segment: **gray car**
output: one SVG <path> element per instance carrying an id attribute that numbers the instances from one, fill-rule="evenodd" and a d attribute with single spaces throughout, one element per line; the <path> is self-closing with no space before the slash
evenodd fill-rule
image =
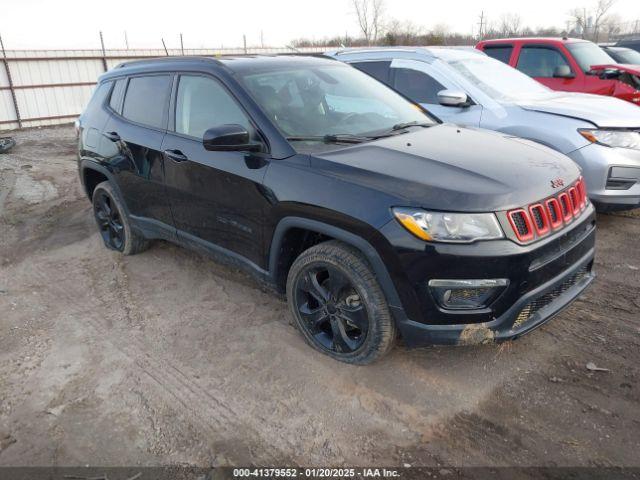
<path id="1" fill-rule="evenodd" d="M 538 142 L 570 157 L 582 167 L 590 198 L 602 210 L 640 207 L 640 107 L 610 97 L 553 91 L 518 71 L 473 49 L 411 47 L 391 48 L 351 49 L 329 52 L 328 55 L 354 66 L 396 89 L 446 122 L 489 129 Z"/>

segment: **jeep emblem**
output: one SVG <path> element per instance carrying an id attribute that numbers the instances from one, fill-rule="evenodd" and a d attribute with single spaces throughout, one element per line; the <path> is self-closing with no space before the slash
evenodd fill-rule
<path id="1" fill-rule="evenodd" d="M 555 189 L 556 188 L 563 187 L 564 185 L 564 180 L 560 178 L 555 179 L 551 180 L 551 187 Z"/>

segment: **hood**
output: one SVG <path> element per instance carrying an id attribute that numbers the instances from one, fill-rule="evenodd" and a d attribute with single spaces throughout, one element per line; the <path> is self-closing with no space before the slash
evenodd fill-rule
<path id="1" fill-rule="evenodd" d="M 313 168 L 339 179 L 387 194 L 399 205 L 450 211 L 480 212 L 501 211 L 529 204 L 557 193 L 552 186 L 552 180 L 563 179 L 566 186 L 580 176 L 579 168 L 567 157 L 536 143 L 494 132 L 456 127 L 449 123 L 325 153 L 317 153 L 312 158 Z"/>
<path id="2" fill-rule="evenodd" d="M 614 70 L 618 70 L 629 73 L 633 75 L 640 75 L 640 65 L 624 64 L 608 64 L 606 65 L 596 65 L 591 67 L 592 72 L 593 71 Z"/>
<path id="3" fill-rule="evenodd" d="M 640 109 L 631 103 L 611 97 L 579 93 L 557 92 L 551 92 L 547 94 L 517 101 L 514 103 L 527 110 L 536 111 L 584 120 L 592 123 L 596 126 L 602 128 L 640 128 Z"/>

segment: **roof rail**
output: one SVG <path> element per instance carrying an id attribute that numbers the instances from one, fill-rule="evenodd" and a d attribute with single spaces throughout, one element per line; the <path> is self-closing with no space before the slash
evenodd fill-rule
<path id="1" fill-rule="evenodd" d="M 137 60 L 127 61 L 120 63 L 114 67 L 115 69 L 132 66 L 143 66 L 149 64 L 154 64 L 159 62 L 170 61 L 192 61 L 196 60 L 205 61 L 212 61 L 217 63 L 221 63 L 213 56 L 209 57 L 200 55 L 194 55 L 190 56 L 184 55 L 186 56 L 169 56 L 155 57 Z"/>

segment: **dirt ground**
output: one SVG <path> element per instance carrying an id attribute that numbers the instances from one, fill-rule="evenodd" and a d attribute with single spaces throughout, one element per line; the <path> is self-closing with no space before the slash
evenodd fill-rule
<path id="1" fill-rule="evenodd" d="M 597 281 L 580 300 L 550 323 L 518 341 L 498 346 L 408 349 L 397 348 L 383 362 L 367 367 L 345 366 L 311 350 L 289 323 L 286 305 L 243 274 L 192 252 L 159 241 L 143 254 L 126 258 L 103 248 L 77 177 L 74 134 L 70 126 L 15 133 L 18 144 L 9 154 L 0 155 L 0 465 L 150 465 L 183 463 L 202 466 L 262 464 L 278 465 L 495 466 L 640 466 L 640 214 L 598 216 Z M 590 362 L 607 371 L 589 371 Z"/>

